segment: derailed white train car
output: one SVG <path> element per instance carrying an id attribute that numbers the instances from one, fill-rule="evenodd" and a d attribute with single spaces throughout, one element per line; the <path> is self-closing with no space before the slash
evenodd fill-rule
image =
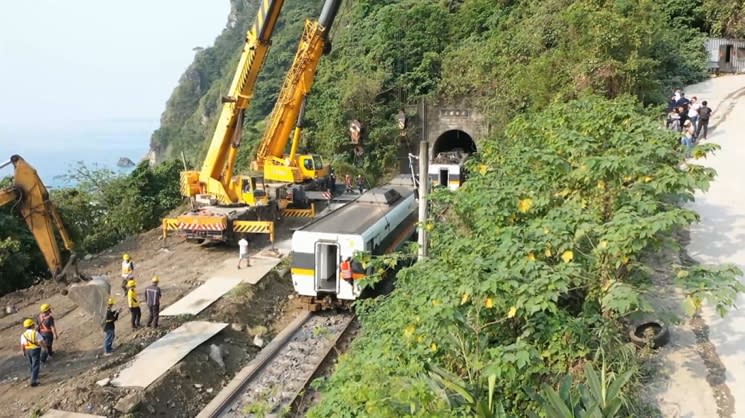
<path id="1" fill-rule="evenodd" d="M 292 238 L 291 272 L 294 289 L 300 296 L 310 297 L 316 300 L 329 296 L 340 301 L 352 301 L 360 297 L 362 292 L 356 280 L 365 276 L 360 264 L 352 261 L 353 281 L 342 280 L 340 267 L 342 261 L 358 252 L 364 251 L 377 255 L 393 252 L 412 237 L 416 231 L 417 205 L 413 187 L 391 184 L 385 186 L 372 189 L 351 202 L 329 214 L 310 223 L 294 232 Z"/>

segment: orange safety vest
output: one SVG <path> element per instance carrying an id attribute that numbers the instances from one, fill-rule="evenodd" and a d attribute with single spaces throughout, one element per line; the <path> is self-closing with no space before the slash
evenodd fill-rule
<path id="1" fill-rule="evenodd" d="M 351 266 L 351 262 L 347 261 L 343 261 L 341 264 L 341 271 L 342 279 L 347 280 L 352 280 L 353 276 L 353 274 Z"/>
<path id="2" fill-rule="evenodd" d="M 26 342 L 24 346 L 25 349 L 30 350 L 39 348 L 39 344 L 36 344 L 36 339 L 37 333 L 35 330 L 31 329 L 30 330 L 26 330 L 23 334 L 24 338 Z"/>
<path id="3" fill-rule="evenodd" d="M 38 316 L 39 323 L 39 332 L 44 333 L 51 333 L 52 331 L 51 327 L 47 326 L 47 324 L 45 320 L 51 317 L 52 317 L 52 315 L 47 313 L 43 313 Z"/>

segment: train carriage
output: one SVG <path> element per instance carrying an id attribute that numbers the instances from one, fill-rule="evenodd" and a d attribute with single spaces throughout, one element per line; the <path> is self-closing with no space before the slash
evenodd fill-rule
<path id="1" fill-rule="evenodd" d="M 412 237 L 416 231 L 417 205 L 413 188 L 399 184 L 389 184 L 368 191 L 355 200 L 295 231 L 292 237 L 292 251 L 291 272 L 294 289 L 299 295 L 318 299 L 329 296 L 341 301 L 355 300 L 361 296 L 361 289 L 356 280 L 365 276 L 359 263 L 352 262 L 354 280 L 348 281 L 342 280 L 340 267 L 342 261 L 358 252 L 367 252 L 377 255 L 393 252 Z"/>

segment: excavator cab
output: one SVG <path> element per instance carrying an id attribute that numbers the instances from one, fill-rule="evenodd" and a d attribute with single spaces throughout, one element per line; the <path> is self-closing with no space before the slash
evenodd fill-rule
<path id="1" fill-rule="evenodd" d="M 313 181 L 326 178 L 328 175 L 328 167 L 325 165 L 321 156 L 317 154 L 306 154 L 297 156 L 298 162 L 298 166 L 302 174 L 303 179 L 307 181 Z"/>

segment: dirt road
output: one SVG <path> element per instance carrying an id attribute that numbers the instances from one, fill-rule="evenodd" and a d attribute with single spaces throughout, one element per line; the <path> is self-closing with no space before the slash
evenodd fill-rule
<path id="1" fill-rule="evenodd" d="M 670 346 L 661 350 L 659 378 L 646 389 L 656 398 L 663 416 L 667 418 L 688 417 L 745 417 L 745 386 L 739 383 L 745 380 L 745 310 L 736 310 L 724 319 L 718 318 L 710 307 L 705 307 L 703 318 L 673 326 Z M 706 100 L 714 111 L 710 125 L 709 141 L 720 145 L 722 149 L 706 160 L 696 162 L 715 169 L 718 175 L 708 191 L 696 194 L 696 201 L 688 206 L 702 216 L 700 222 L 692 226 L 684 257 L 693 262 L 706 263 L 734 263 L 745 271 L 745 185 L 743 181 L 742 166 L 745 156 L 745 146 L 742 142 L 745 131 L 742 116 L 745 112 L 745 75 L 718 77 L 686 88 L 685 92 L 688 97 L 697 96 L 699 101 Z M 742 296 L 738 301 L 738 306 L 745 306 Z"/>
<path id="2" fill-rule="evenodd" d="M 52 283 L 46 283 L 0 298 L 0 306 L 15 306 L 19 311 L 0 319 L 0 417 L 27 417 L 35 411 L 51 408 L 109 416 L 124 416 L 113 408 L 121 398 L 136 399 L 142 406 L 133 416 L 193 416 L 258 349 L 250 344 L 252 338 L 248 331 L 261 325 L 273 334 L 275 327 L 281 327 L 292 287 L 288 279 L 280 279 L 274 274 L 255 287 L 240 286 L 195 318 L 228 322 L 235 324 L 194 351 L 177 366 L 144 391 L 96 386 L 95 381 L 113 376 L 117 369 L 151 342 L 183 323 L 187 318 L 161 318 L 161 328 L 132 330 L 125 298 L 121 294 L 119 274 L 122 253 L 129 253 L 136 265 L 136 275 L 141 292 L 155 274 L 160 277 L 163 294 L 162 307 L 168 306 L 209 277 L 209 272 L 237 254 L 237 249 L 199 246 L 171 238 L 164 242 L 158 239 L 160 231 L 154 230 L 124 241 L 115 247 L 80 263 L 82 272 L 109 275 L 116 306 L 123 309 L 118 323 L 114 357 L 102 357 L 103 331 L 66 297 L 60 294 Z M 24 318 L 36 316 L 40 303 L 51 303 L 60 335 L 55 344 L 55 356 L 41 371 L 41 387 L 29 388 L 29 371 L 17 344 L 22 331 L 20 324 Z M 206 359 L 210 344 L 221 344 L 225 353 L 226 368 L 222 371 Z M 261 237 L 252 239 L 254 248 L 267 243 Z"/>

